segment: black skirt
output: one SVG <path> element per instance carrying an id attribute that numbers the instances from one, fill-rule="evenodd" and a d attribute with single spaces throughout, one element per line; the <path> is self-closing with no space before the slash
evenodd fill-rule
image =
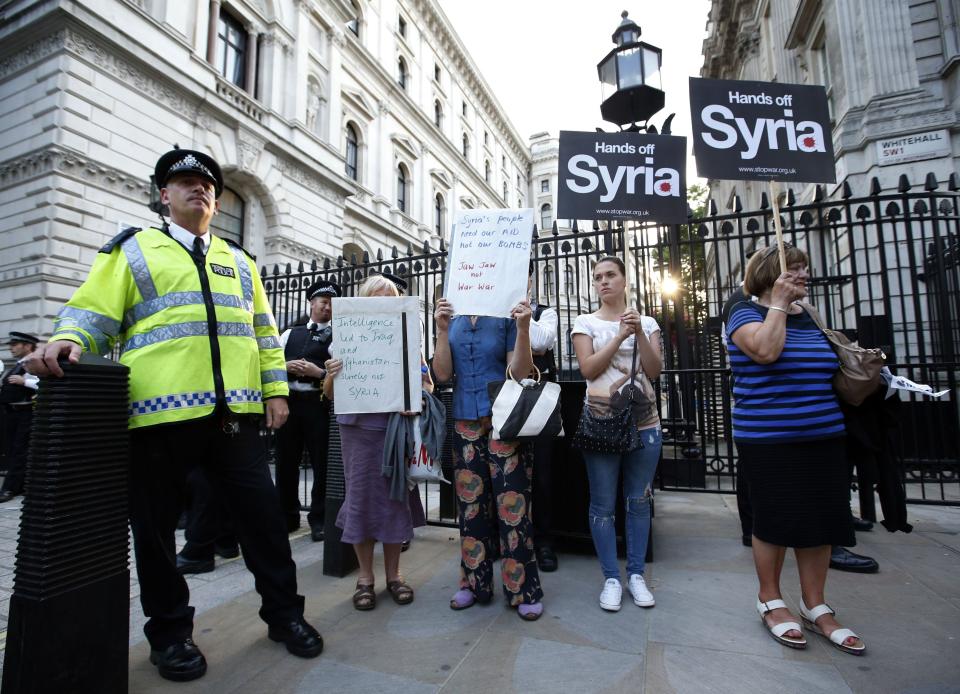
<path id="1" fill-rule="evenodd" d="M 850 478 L 844 437 L 825 440 L 771 444 L 737 443 L 739 459 L 752 510 L 753 535 L 765 542 L 784 547 L 805 548 L 826 545 L 854 546 L 856 542 L 850 509 Z"/>

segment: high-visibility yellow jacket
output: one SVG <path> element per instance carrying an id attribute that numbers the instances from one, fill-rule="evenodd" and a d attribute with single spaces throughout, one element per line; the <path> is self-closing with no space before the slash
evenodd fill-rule
<path id="1" fill-rule="evenodd" d="M 122 351 L 120 361 L 130 368 L 130 429 L 203 417 L 212 414 L 219 400 L 237 414 L 263 413 L 263 399 L 288 395 L 284 355 L 268 300 L 254 263 L 241 248 L 213 235 L 202 265 L 177 241 L 160 229 L 150 228 L 135 233 L 129 229 L 101 249 L 86 280 L 59 313 L 51 340 L 69 340 L 94 353 L 106 354 L 119 339 Z"/>

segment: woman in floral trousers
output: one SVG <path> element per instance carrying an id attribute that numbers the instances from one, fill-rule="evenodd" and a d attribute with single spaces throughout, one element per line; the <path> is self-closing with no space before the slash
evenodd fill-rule
<path id="1" fill-rule="evenodd" d="M 493 562 L 500 557 L 503 589 L 509 604 L 516 607 L 520 617 L 529 621 L 537 620 L 543 612 L 542 594 L 529 517 L 532 471 L 532 454 L 520 443 L 491 439 L 491 406 L 486 386 L 489 382 L 503 379 L 507 363 L 518 378 L 526 376 L 533 368 L 529 340 L 530 306 L 526 300 L 514 307 L 511 319 L 480 316 L 453 315 L 453 307 L 444 299 L 439 299 L 436 308 L 437 342 L 433 362 L 434 373 L 439 381 L 448 381 L 456 374 L 453 399 L 455 480 L 459 511 L 461 543 L 461 584 L 449 603 L 453 610 L 465 609 L 477 602 L 486 603 L 493 598 Z"/>

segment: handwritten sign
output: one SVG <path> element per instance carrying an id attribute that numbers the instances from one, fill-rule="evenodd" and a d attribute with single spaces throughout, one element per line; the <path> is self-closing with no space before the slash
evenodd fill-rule
<path id="1" fill-rule="evenodd" d="M 334 397 L 337 414 L 395 412 L 407 410 L 419 412 L 421 408 L 420 325 L 418 318 L 418 299 L 414 297 L 378 297 L 342 298 L 334 297 L 330 354 L 343 361 L 343 368 L 334 381 Z"/>
<path id="2" fill-rule="evenodd" d="M 509 317 L 512 308 L 527 296 L 527 283 L 533 224 L 533 209 L 486 209 L 461 211 L 457 216 L 451 237 L 445 295 L 457 314 Z"/>

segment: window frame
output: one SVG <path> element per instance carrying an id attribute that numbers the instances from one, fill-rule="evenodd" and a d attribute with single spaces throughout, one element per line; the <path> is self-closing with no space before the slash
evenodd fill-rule
<path id="1" fill-rule="evenodd" d="M 247 57 L 250 49 L 249 42 L 249 36 L 244 22 L 225 7 L 221 7 L 217 20 L 217 35 L 216 68 L 218 73 L 227 81 L 241 89 L 245 89 L 249 79 L 246 67 Z M 235 57 L 234 74 L 239 74 L 239 81 L 228 75 L 227 70 L 228 55 L 232 47 Z M 229 39 L 231 30 L 235 31 L 240 37 L 240 46 L 234 45 Z"/>
<path id="2" fill-rule="evenodd" d="M 348 122 L 345 127 L 345 172 L 350 179 L 359 182 L 360 157 L 359 158 L 360 140 L 359 133 L 357 128 L 352 122 Z M 352 164 L 353 168 L 353 176 L 350 172 L 351 164 L 350 160 L 351 150 L 351 142 L 353 146 L 353 160 Z M 351 141 L 351 135 L 353 136 Z"/>

